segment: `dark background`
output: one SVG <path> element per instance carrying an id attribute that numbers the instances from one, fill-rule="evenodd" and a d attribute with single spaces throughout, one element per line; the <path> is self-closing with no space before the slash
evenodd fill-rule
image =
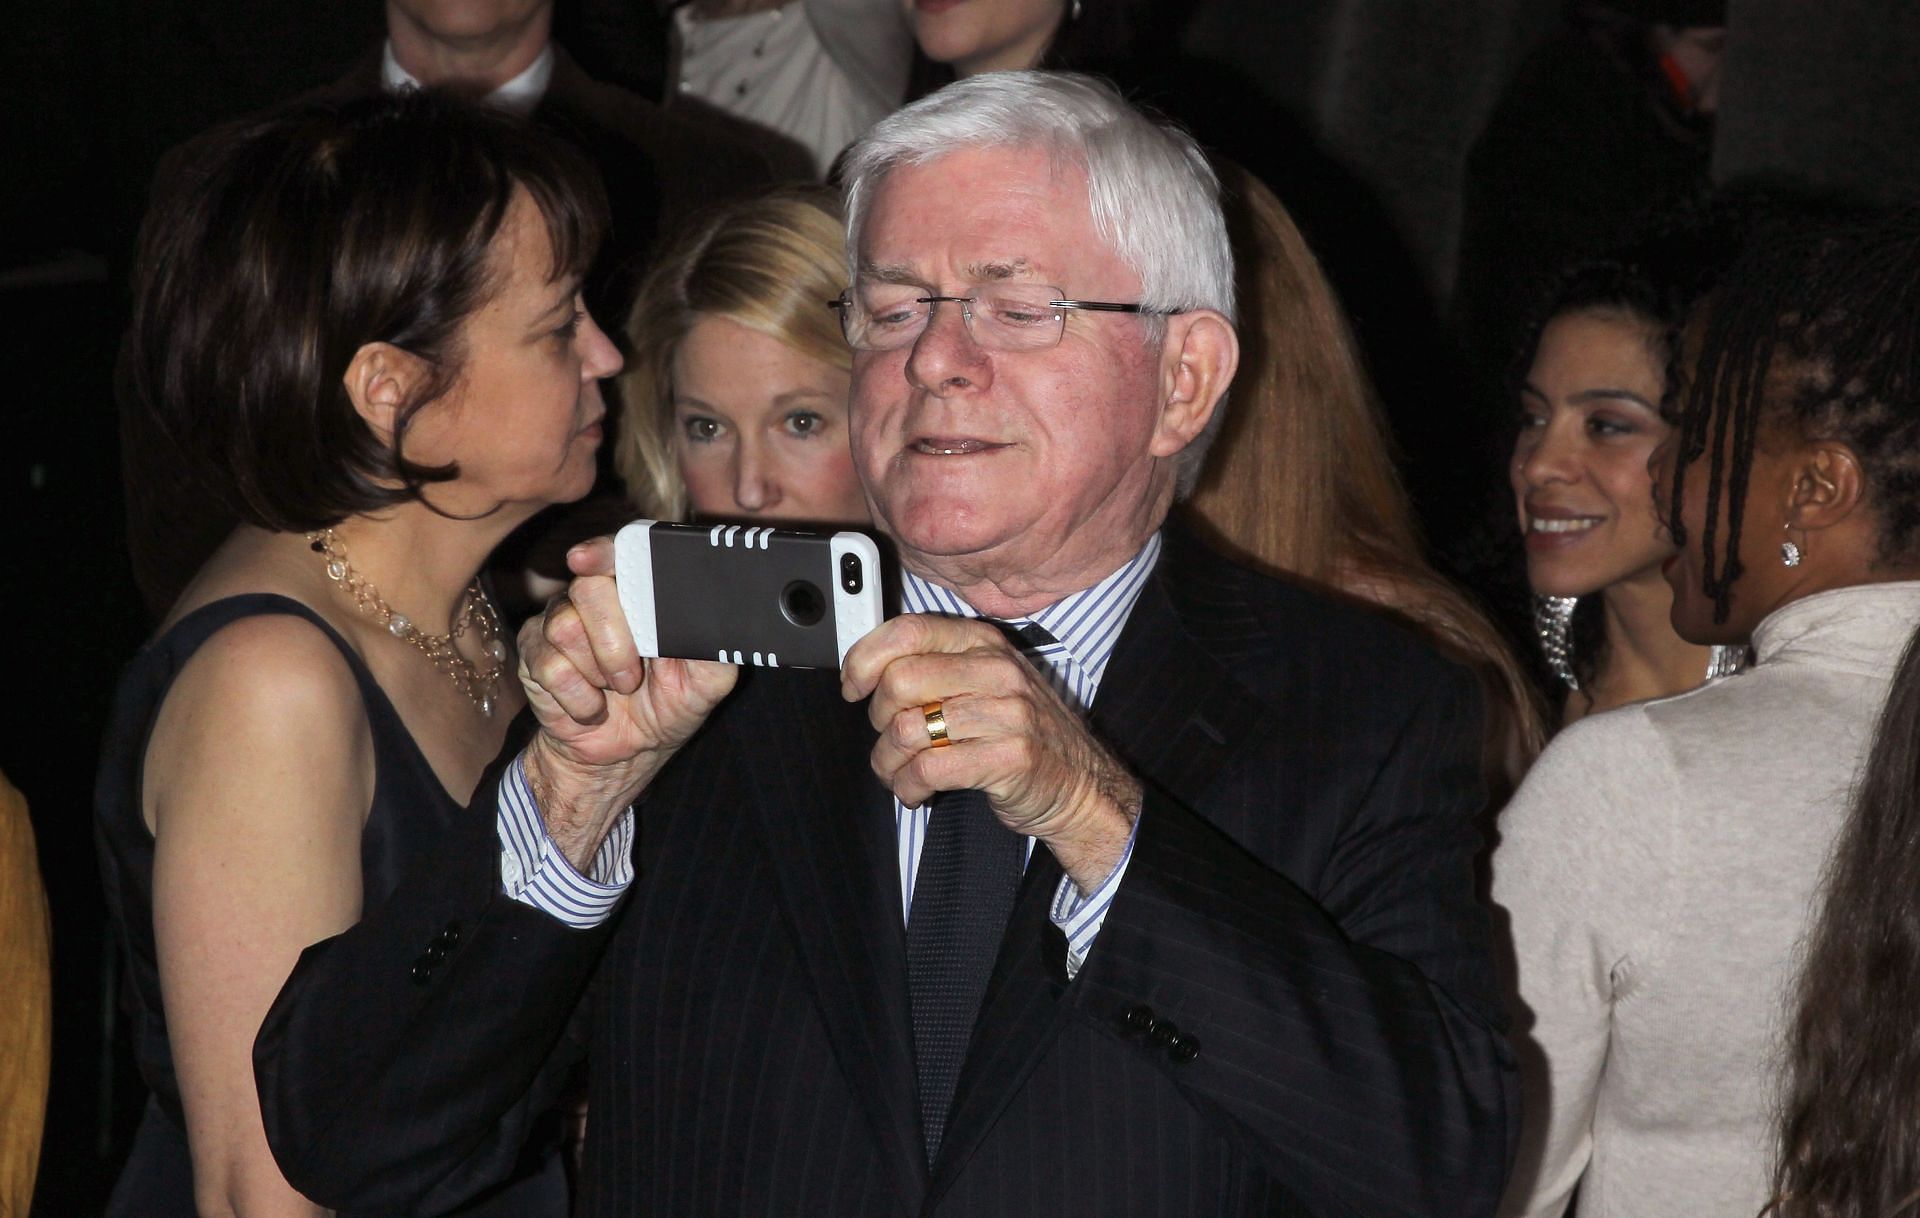
<path id="1" fill-rule="evenodd" d="M 0 767 L 29 797 L 55 928 L 55 1068 L 36 1214 L 81 1215 L 99 1211 L 144 1094 L 115 1035 L 112 960 L 95 873 L 89 805 L 95 749 L 114 677 L 147 631 L 126 564 L 110 366 L 124 318 L 127 257 L 149 178 L 163 151 L 214 122 L 267 107 L 332 80 L 381 36 L 381 8 L 371 0 L 87 0 L 11 5 L 0 50 L 0 320 L 6 434 L 0 470 L 14 531 L 0 566 L 11 656 Z M 1191 0 L 1183 36 L 1189 56 L 1233 72 L 1367 194 L 1398 248 L 1378 250 L 1418 312 L 1442 316 L 1454 281 L 1465 154 L 1518 62 L 1559 19 L 1554 0 Z M 1920 108 L 1913 71 L 1920 10 L 1873 0 L 1733 0 L 1722 112 L 1713 154 L 1716 177 L 1781 168 L 1883 199 L 1907 197 L 1920 181 Z M 1399 340 L 1392 309 L 1367 309 L 1357 319 L 1403 431 L 1416 444 L 1458 422 L 1448 411 L 1505 413 L 1505 405 L 1467 402 L 1440 387 L 1420 398 L 1429 335 Z M 595 43 L 578 7 L 561 0 L 556 27 L 583 63 L 606 74 L 614 46 Z M 1271 182 L 1283 199 L 1311 184 Z"/>

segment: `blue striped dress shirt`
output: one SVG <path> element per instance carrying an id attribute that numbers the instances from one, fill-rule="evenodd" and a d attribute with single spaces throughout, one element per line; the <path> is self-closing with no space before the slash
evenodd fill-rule
<path id="1" fill-rule="evenodd" d="M 632 878 L 633 813 L 630 808 L 604 842 L 586 876 L 579 875 L 549 838 L 526 783 L 521 755 L 508 768 L 500 781 L 498 824 L 503 889 L 507 895 L 583 930 L 599 924 L 609 915 Z M 1021 619 L 993 619 L 1010 628 L 1021 651 L 1069 706 L 1084 715 L 1092 706 L 1116 641 L 1159 557 L 1162 543 L 1157 532 L 1129 562 L 1096 584 Z M 1117 866 L 1095 890 L 1083 894 L 1069 877 L 1063 877 L 1052 904 L 1051 916 L 1066 938 L 1068 975 L 1076 974 L 1089 951 L 1131 859 L 1137 820 Z M 895 800 L 895 815 L 904 923 L 910 916 L 915 881 L 931 811 L 927 805 L 909 809 Z M 907 572 L 902 581 L 902 608 L 908 612 L 975 618 L 984 616 L 951 591 Z M 1019 630 L 1034 625 L 1051 638 L 1037 643 L 1019 642 Z"/>

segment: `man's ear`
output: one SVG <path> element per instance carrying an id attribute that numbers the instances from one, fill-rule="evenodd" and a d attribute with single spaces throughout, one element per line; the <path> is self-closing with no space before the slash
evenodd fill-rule
<path id="1" fill-rule="evenodd" d="M 1791 479 L 1784 522 L 1791 530 L 1814 531 L 1830 529 L 1860 513 L 1866 493 L 1866 475 L 1858 457 L 1847 445 L 1831 440 L 1815 440 L 1802 445 L 1796 453 L 1790 469 Z"/>
<path id="2" fill-rule="evenodd" d="M 432 370 L 425 360 L 389 343 L 375 342 L 363 345 L 356 352 L 343 378 L 345 388 L 356 412 L 384 443 L 391 442 L 398 413 L 428 383 Z"/>
<path id="3" fill-rule="evenodd" d="M 1150 450 L 1155 457 L 1168 458 L 1184 449 L 1204 431 L 1232 379 L 1239 362 L 1239 344 L 1234 328 L 1224 315 L 1211 309 L 1198 309 L 1168 317 L 1161 372 L 1161 411 Z"/>

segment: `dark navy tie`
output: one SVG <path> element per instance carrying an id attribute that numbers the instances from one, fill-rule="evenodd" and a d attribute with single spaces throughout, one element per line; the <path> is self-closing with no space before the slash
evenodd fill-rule
<path id="1" fill-rule="evenodd" d="M 932 801 L 930 819 L 915 880 L 907 934 L 907 957 L 919 1098 L 929 1164 L 933 1161 L 942 1140 L 959 1073 L 993 964 L 1006 929 L 1024 868 L 1026 840 L 1001 825 L 983 792 L 967 790 L 939 793 Z"/>

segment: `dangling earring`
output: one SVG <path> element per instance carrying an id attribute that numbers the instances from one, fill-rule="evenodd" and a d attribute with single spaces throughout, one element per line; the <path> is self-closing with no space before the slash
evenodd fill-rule
<path id="1" fill-rule="evenodd" d="M 1082 12 L 1082 0 L 1071 0 L 1069 16 L 1069 22 L 1077 21 L 1080 17 Z"/>
<path id="2" fill-rule="evenodd" d="M 1782 564 L 1786 567 L 1791 568 L 1799 566 L 1804 556 L 1801 547 L 1789 538 L 1781 543 L 1780 547 Z"/>
<path id="3" fill-rule="evenodd" d="M 1533 604 L 1533 616 L 1535 632 L 1550 671 L 1571 690 L 1578 691 L 1580 686 L 1571 664 L 1571 644 L 1570 635 L 1571 619 L 1578 603 L 1578 597 L 1535 596 Z"/>

